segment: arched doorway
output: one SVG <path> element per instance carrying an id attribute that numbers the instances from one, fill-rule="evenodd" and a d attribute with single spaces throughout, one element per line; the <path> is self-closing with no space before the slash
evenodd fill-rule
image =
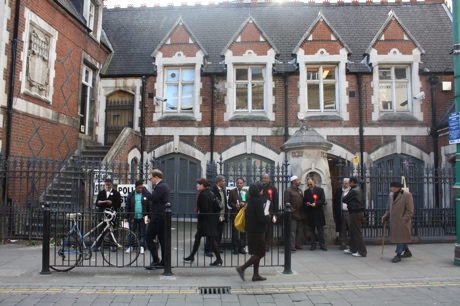
<path id="1" fill-rule="evenodd" d="M 424 174 L 424 162 L 418 159 L 408 155 L 400 154 L 401 155 L 394 154 L 375 161 L 370 174 L 370 186 L 372 189 L 372 196 L 373 208 L 385 208 L 387 204 L 389 192 L 389 183 L 392 181 L 401 181 L 401 177 L 405 176 L 407 183 L 414 200 L 414 206 L 417 208 L 424 208 L 423 196 L 424 194 L 423 184 Z"/>
<path id="2" fill-rule="evenodd" d="M 196 180 L 201 177 L 201 165 L 199 161 L 180 154 L 171 154 L 160 158 L 157 166 L 164 174 L 164 180 L 169 185 L 171 194 L 170 197 L 170 202 L 172 206 L 172 211 L 175 213 L 189 213 L 193 212 L 196 206 Z"/>
<path id="3" fill-rule="evenodd" d="M 105 144 L 109 145 L 114 143 L 117 138 L 121 132 L 125 127 L 133 127 L 134 96 L 128 92 L 119 91 L 107 97 L 106 106 L 106 113 Z"/>
<path id="4" fill-rule="evenodd" d="M 275 176 L 275 163 L 268 159 L 258 155 L 254 154 L 244 154 L 231 158 L 224 162 L 224 173 L 227 178 L 227 186 L 236 186 L 235 184 L 236 180 L 240 177 L 244 179 L 247 186 L 256 181 L 260 181 L 262 174 L 267 173 L 271 176 Z"/>

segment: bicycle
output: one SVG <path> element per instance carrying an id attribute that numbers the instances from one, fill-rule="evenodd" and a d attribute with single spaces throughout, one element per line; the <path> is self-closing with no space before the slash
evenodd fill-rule
<path id="1" fill-rule="evenodd" d="M 72 221 L 73 225 L 68 233 L 56 233 L 50 239 L 50 268 L 59 272 L 65 272 L 70 270 L 81 264 L 83 260 L 89 260 L 92 256 L 93 250 L 98 244 L 97 242 L 102 238 L 99 248 L 103 258 L 109 265 L 118 267 L 129 266 L 137 260 L 140 252 L 140 243 L 135 233 L 128 228 L 120 227 L 114 228 L 114 222 L 117 214 L 115 210 L 106 209 L 103 213 L 104 219 L 86 234 L 82 235 L 78 223 L 81 213 L 68 213 L 64 216 Z M 105 226 L 89 248 L 85 242 L 85 239 L 105 223 Z"/>

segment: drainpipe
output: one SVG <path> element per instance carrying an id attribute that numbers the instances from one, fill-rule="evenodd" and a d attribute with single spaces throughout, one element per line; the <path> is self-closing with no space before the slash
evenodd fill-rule
<path id="1" fill-rule="evenodd" d="M 144 151 L 145 131 L 145 114 L 146 108 L 145 97 L 146 77 L 147 76 L 142 76 L 141 99 L 141 124 L 140 128 L 141 132 L 141 156 L 140 163 L 143 167 L 144 165 L 143 161 L 144 161 L 143 155 L 144 157 Z M 143 169 L 142 167 L 141 173 L 141 177 L 143 177 Z"/>
<path id="2" fill-rule="evenodd" d="M 432 123 L 430 135 L 433 140 L 434 164 L 434 169 L 439 173 L 438 169 L 439 165 L 438 142 L 439 136 L 437 130 L 437 120 L 436 97 L 436 86 L 438 82 L 438 78 L 433 74 L 427 79 L 430 84 L 431 103 L 432 107 Z M 434 186 L 435 190 L 434 189 L 435 201 L 435 207 L 439 209 L 440 200 L 439 195 L 440 197 L 439 186 L 438 182 L 435 182 Z"/>
<path id="3" fill-rule="evenodd" d="M 364 177 L 364 139 L 363 118 L 363 114 L 362 87 L 362 73 L 358 73 L 357 76 L 358 95 L 359 117 L 359 131 L 360 153 L 360 160 L 361 174 L 360 172 L 361 177 Z"/>
<path id="4" fill-rule="evenodd" d="M 284 110 L 285 116 L 284 139 L 285 143 L 289 138 L 289 134 L 288 113 L 288 108 L 289 110 L 288 103 L 288 75 L 289 77 L 288 73 L 284 73 L 283 75 L 284 87 Z"/>
<path id="5" fill-rule="evenodd" d="M 211 163 L 213 162 L 214 144 L 215 130 L 214 132 L 215 126 L 215 121 L 214 123 L 215 117 L 215 78 L 215 74 L 211 74 L 211 109 L 210 138 L 210 159 Z"/>
<path id="6" fill-rule="evenodd" d="M 19 33 L 19 23 L 20 17 L 21 1 L 17 0 L 15 9 L 13 37 L 11 51 L 11 61 L 10 82 L 7 95 L 7 123 L 6 130 L 4 160 L 8 161 L 10 155 L 11 149 L 12 130 L 13 110 L 13 106 L 15 87 L 15 73 L 17 53 L 17 49 Z M 8 176 L 6 176 L 3 181 L 3 205 L 7 205 Z M 4 170 L 6 174 L 8 170 L 7 163 L 5 162 Z"/>

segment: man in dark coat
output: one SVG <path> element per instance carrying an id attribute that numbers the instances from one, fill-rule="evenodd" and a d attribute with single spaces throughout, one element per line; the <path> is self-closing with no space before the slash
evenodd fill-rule
<path id="1" fill-rule="evenodd" d="M 342 202 L 346 203 L 348 207 L 349 213 L 349 244 L 350 248 L 344 250 L 344 253 L 351 254 L 355 257 L 367 257 L 367 251 L 362 232 L 362 222 L 364 221 L 365 201 L 364 195 L 358 184 L 358 179 L 355 177 L 350 177 L 350 185 L 351 189 L 346 196 L 342 197 Z"/>
<path id="2" fill-rule="evenodd" d="M 272 222 L 267 225 L 265 236 L 266 250 L 267 253 L 269 251 L 269 247 L 271 243 L 273 235 L 273 225 L 277 223 L 279 208 L 279 197 L 277 188 L 271 184 L 271 180 L 269 174 L 266 173 L 262 175 L 263 191 L 263 195 L 262 195 L 264 203 L 267 203 L 268 200 L 270 204 L 269 208 L 269 212 L 272 218 Z"/>
<path id="3" fill-rule="evenodd" d="M 334 194 L 333 203 L 333 215 L 336 226 L 336 230 L 339 234 L 340 246 L 340 250 L 345 250 L 348 243 L 348 234 L 347 236 L 349 225 L 349 215 L 348 208 L 347 204 L 343 203 L 342 200 L 343 196 L 347 195 L 350 189 L 349 182 L 349 178 L 344 178 L 343 185 L 336 190 Z"/>
<path id="4" fill-rule="evenodd" d="M 217 226 L 218 234 L 216 238 L 217 243 L 220 249 L 220 245 L 222 237 L 225 224 L 227 221 L 227 215 L 228 211 L 227 198 L 226 190 L 225 186 L 226 182 L 225 178 L 221 175 L 217 175 L 215 180 L 215 184 L 210 188 L 214 194 L 221 202 L 225 207 L 220 211 L 219 216 L 219 222 Z M 206 239 L 205 248 L 205 255 L 212 258 L 212 253 L 210 241 L 209 239 Z"/>
<path id="5" fill-rule="evenodd" d="M 327 248 L 325 244 L 324 233 L 323 227 L 326 223 L 325 224 L 324 206 L 326 203 L 324 190 L 320 187 L 316 186 L 316 181 L 312 178 L 307 178 L 307 184 L 308 188 L 304 192 L 304 196 L 303 200 L 306 206 L 307 212 L 307 221 L 309 228 L 310 233 L 311 245 L 310 250 L 312 251 L 316 250 L 316 239 L 315 230 L 318 234 L 318 238 L 321 250 L 327 251 Z"/>
<path id="6" fill-rule="evenodd" d="M 390 221 L 390 241 L 397 244 L 395 253 L 397 254 L 392 260 L 393 263 L 401 262 L 401 258 L 407 258 L 412 256 L 407 244 L 412 241 L 411 229 L 412 229 L 411 221 L 414 211 L 414 206 L 412 194 L 406 190 L 402 190 L 403 185 L 399 182 L 390 182 L 390 188 L 391 192 L 389 196 L 385 215 L 382 218 L 382 222 Z M 405 254 L 402 254 L 403 250 Z"/>
<path id="7" fill-rule="evenodd" d="M 163 267 L 163 261 L 165 253 L 165 239 L 166 235 L 165 226 L 165 217 L 166 205 L 170 200 L 170 188 L 163 180 L 163 173 L 157 169 L 153 169 L 148 176 L 153 185 L 153 190 L 151 194 L 144 186 L 143 193 L 151 203 L 149 211 L 149 216 L 148 225 L 146 233 L 146 243 L 152 258 L 150 265 L 144 268 L 149 270 Z M 157 236 L 161 247 L 162 260 L 160 260 L 158 254 L 157 245 L 155 239 Z"/>
<path id="8" fill-rule="evenodd" d="M 109 178 L 105 180 L 104 189 L 99 192 L 97 196 L 95 204 L 98 209 L 98 212 L 103 213 L 105 209 L 112 209 L 116 211 L 121 207 L 121 195 L 117 190 L 113 188 L 113 180 Z M 101 238 L 96 244 L 92 250 L 95 252 L 99 251 L 102 240 Z M 116 247 L 112 247 L 112 251 L 116 251 Z M 116 224 L 115 220 L 112 221 Z M 102 216 L 101 219 L 102 221 Z"/>
<path id="9" fill-rule="evenodd" d="M 244 207 L 247 202 L 247 199 L 249 195 L 246 190 L 243 190 L 244 183 L 244 179 L 238 178 L 236 181 L 236 187 L 229 192 L 228 203 L 231 208 L 230 218 L 231 222 L 232 232 L 232 240 L 233 254 L 246 254 L 245 248 L 246 246 L 246 233 L 239 232 L 234 225 L 234 221 L 238 213 L 242 207 Z"/>
<path id="10" fill-rule="evenodd" d="M 300 239 L 301 234 L 304 229 L 304 225 L 306 218 L 306 208 L 303 202 L 303 194 L 300 188 L 301 183 L 299 178 L 295 175 L 290 178 L 291 184 L 289 188 L 284 191 L 284 203 L 290 203 L 292 212 L 291 217 L 291 251 L 295 251 L 298 249 L 302 249 Z M 287 219 L 286 222 L 290 222 Z"/>

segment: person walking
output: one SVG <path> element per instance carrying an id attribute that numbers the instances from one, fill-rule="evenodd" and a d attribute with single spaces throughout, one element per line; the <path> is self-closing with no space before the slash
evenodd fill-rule
<path id="1" fill-rule="evenodd" d="M 327 248 L 325 242 L 323 226 L 326 225 L 324 211 L 324 205 L 326 204 L 325 197 L 324 189 L 320 187 L 316 186 L 316 181 L 312 178 L 308 178 L 307 183 L 308 189 L 305 190 L 303 200 L 306 206 L 307 220 L 309 228 L 311 243 L 310 251 L 316 250 L 316 236 L 315 231 L 317 231 L 319 243 L 321 250 L 327 251 Z"/>
<path id="2" fill-rule="evenodd" d="M 246 246 L 246 233 L 240 232 L 237 230 L 234 224 L 234 221 L 238 213 L 242 207 L 244 207 L 247 201 L 247 197 L 249 197 L 249 194 L 246 195 L 247 190 L 243 190 L 244 184 L 244 179 L 239 177 L 236 181 L 236 187 L 229 192 L 228 203 L 231 208 L 230 218 L 232 231 L 232 240 L 233 254 L 237 255 L 241 253 L 242 254 L 246 254 L 245 248 Z M 244 200 L 242 199 L 244 195 Z"/>
<path id="3" fill-rule="evenodd" d="M 140 253 L 143 254 L 145 253 L 145 238 L 146 226 L 145 222 L 144 217 L 148 215 L 150 203 L 147 199 L 142 193 L 143 187 L 143 180 L 139 180 L 135 182 L 135 190 L 128 195 L 125 210 L 126 215 L 123 222 L 128 222 L 131 230 L 138 235 L 140 243 Z M 129 253 L 133 250 L 130 246 L 125 252 Z"/>
<path id="4" fill-rule="evenodd" d="M 241 266 L 237 267 L 236 270 L 243 281 L 245 280 L 244 273 L 249 266 L 253 265 L 253 272 L 252 281 L 263 281 L 267 279 L 259 274 L 259 267 L 260 261 L 265 255 L 265 237 L 266 225 L 271 223 L 271 218 L 269 208 L 265 209 L 262 196 L 263 190 L 263 186 L 261 182 L 253 182 L 249 188 L 249 193 L 250 197 L 247 205 L 245 219 L 246 217 L 246 224 L 245 228 L 247 235 L 249 253 L 251 256 L 247 262 Z"/>
<path id="5" fill-rule="evenodd" d="M 304 229 L 304 225 L 306 217 L 306 208 L 303 202 L 303 196 L 302 192 L 299 188 L 300 184 L 300 179 L 295 175 L 290 178 L 291 184 L 289 188 L 284 191 L 284 203 L 290 203 L 292 212 L 291 219 L 291 251 L 295 251 L 298 249 L 302 249 L 300 240 L 301 234 Z"/>
<path id="6" fill-rule="evenodd" d="M 216 198 L 225 206 L 218 212 L 215 213 L 219 214 L 217 229 L 218 233 L 216 239 L 218 246 L 220 247 L 222 237 L 224 229 L 225 224 L 227 221 L 226 217 L 228 212 L 227 197 L 225 185 L 226 183 L 224 176 L 218 175 L 215 179 L 215 184 L 212 185 L 210 189 L 214 194 L 215 198 Z M 205 255 L 212 258 L 212 251 L 211 253 L 212 248 L 211 243 L 208 239 L 206 239 L 205 246 Z"/>
<path id="7" fill-rule="evenodd" d="M 358 185 L 358 181 L 356 177 L 351 177 L 349 181 L 351 189 L 346 196 L 342 197 L 342 202 L 346 203 L 348 208 L 349 214 L 349 244 L 350 248 L 344 250 L 344 253 L 351 254 L 355 257 L 367 257 L 367 251 L 362 232 L 362 222 L 364 221 L 365 201 L 364 196 L 362 191 Z"/>
<path id="8" fill-rule="evenodd" d="M 349 219 L 349 215 L 348 208 L 347 204 L 342 201 L 343 196 L 347 195 L 350 189 L 349 182 L 349 178 L 343 178 L 343 185 L 336 190 L 334 194 L 333 205 L 333 213 L 334 221 L 336 225 L 336 230 L 339 234 L 340 246 L 340 250 L 346 250 L 348 243 Z"/>
<path id="9" fill-rule="evenodd" d="M 391 192 L 389 196 L 385 214 L 382 218 L 382 223 L 390 220 L 390 239 L 391 243 L 396 243 L 395 257 L 391 261 L 394 263 L 400 262 L 402 258 L 408 258 L 412 256 L 412 254 L 408 247 L 407 243 L 412 242 L 412 236 L 411 232 L 412 226 L 411 220 L 414 212 L 413 196 L 410 192 L 402 189 L 403 185 L 399 182 L 390 182 L 390 188 Z"/>
<path id="10" fill-rule="evenodd" d="M 210 243 L 214 253 L 217 259 L 209 265 L 214 266 L 222 265 L 223 262 L 221 258 L 220 251 L 216 239 L 218 234 L 217 225 L 219 221 L 219 215 L 213 211 L 213 204 L 215 197 L 213 192 L 209 189 L 210 185 L 209 181 L 204 178 L 198 178 L 196 187 L 198 192 L 196 198 L 196 206 L 195 211 L 198 215 L 197 226 L 197 230 L 192 250 L 189 256 L 182 258 L 188 262 L 193 262 L 196 254 L 200 245 L 201 238 L 206 237 Z"/>

